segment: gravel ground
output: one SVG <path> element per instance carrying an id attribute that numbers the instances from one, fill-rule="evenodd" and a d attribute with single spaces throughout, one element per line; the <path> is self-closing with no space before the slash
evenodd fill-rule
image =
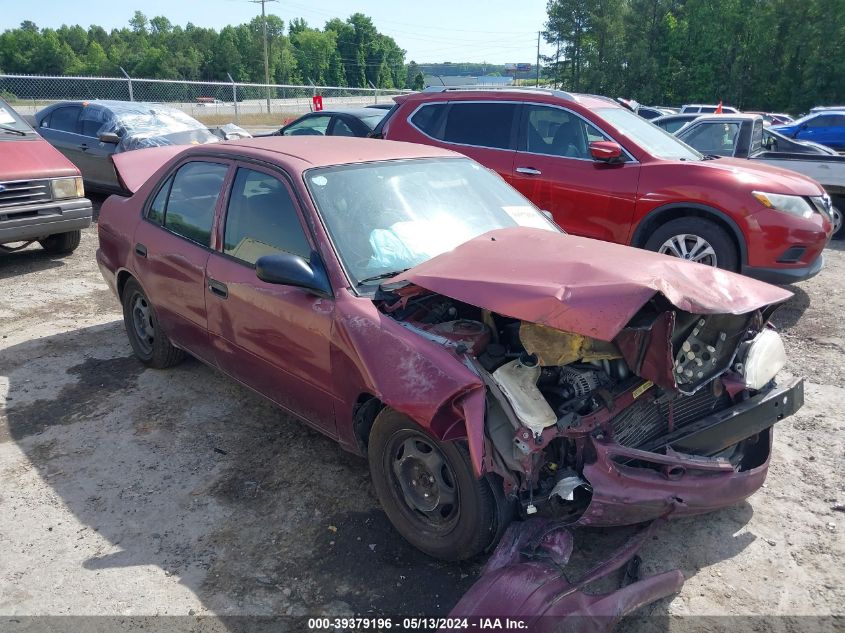
<path id="1" fill-rule="evenodd" d="M 116 299 L 109 294 L 95 263 L 96 230 L 85 231 L 80 249 L 70 257 L 55 259 L 35 248 L 0 259 L 0 626 L 25 615 L 244 615 L 445 614 L 474 580 L 480 564 L 441 565 L 412 549 L 392 529 L 377 506 L 365 461 L 341 451 L 333 442 L 290 419 L 256 395 L 194 360 L 167 371 L 147 370 L 131 356 Z M 669 523 L 641 550 L 644 576 L 677 567 L 688 579 L 679 594 L 644 609 L 644 616 L 622 625 L 630 631 L 662 630 L 659 616 L 708 615 L 830 616 L 843 613 L 845 457 L 845 294 L 841 288 L 845 267 L 843 242 L 830 246 L 826 268 L 817 278 L 790 288 L 796 295 L 774 318 L 784 335 L 790 359 L 786 373 L 807 377 L 805 408 L 778 426 L 770 474 L 766 486 L 742 505 L 697 518 Z M 579 557 L 597 557 L 628 535 L 626 529 L 578 531 Z M 768 619 L 773 630 L 806 630 L 806 626 L 779 625 Z"/>

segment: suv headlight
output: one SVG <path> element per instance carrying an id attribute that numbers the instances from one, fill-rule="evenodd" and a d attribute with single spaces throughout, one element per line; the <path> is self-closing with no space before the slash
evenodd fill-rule
<path id="1" fill-rule="evenodd" d="M 765 329 L 754 338 L 749 345 L 743 359 L 741 373 L 748 388 L 756 390 L 760 389 L 770 382 L 775 376 L 786 364 L 786 355 L 782 340 L 778 333 L 770 329 Z"/>
<path id="2" fill-rule="evenodd" d="M 56 178 L 51 180 L 52 198 L 56 200 L 71 198 L 80 198 L 84 197 L 84 189 L 83 182 L 81 177 L 70 177 L 68 178 Z"/>
<path id="3" fill-rule="evenodd" d="M 759 202 L 768 208 L 786 213 L 798 217 L 802 217 L 808 219 L 812 217 L 814 211 L 812 206 L 803 197 L 791 195 L 769 193 L 757 191 L 753 191 L 752 194 Z"/>

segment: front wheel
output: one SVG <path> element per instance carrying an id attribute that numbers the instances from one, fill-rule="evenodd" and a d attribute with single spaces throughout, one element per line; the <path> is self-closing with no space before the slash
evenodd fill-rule
<path id="1" fill-rule="evenodd" d="M 59 255 L 72 253 L 80 244 L 81 240 L 81 230 L 67 232 L 51 235 L 39 242 L 43 249 L 50 254 Z"/>
<path id="2" fill-rule="evenodd" d="M 831 209 L 831 220 L 833 227 L 832 239 L 845 239 L 845 226 L 843 226 L 843 214 L 845 207 L 845 197 L 839 197 L 833 198 L 833 205 Z"/>
<path id="3" fill-rule="evenodd" d="M 734 243 L 723 229 L 709 220 L 695 217 L 686 217 L 670 221 L 658 228 L 645 243 L 645 249 L 714 267 L 736 272 L 738 268 L 738 257 Z"/>
<path id="4" fill-rule="evenodd" d="M 464 447 L 454 442 L 440 442 L 429 435 L 407 417 L 390 409 L 384 409 L 376 418 L 370 435 L 368 453 L 371 475 L 378 499 L 391 522 L 401 535 L 415 547 L 435 558 L 451 561 L 468 559 L 494 545 L 512 516 L 512 505 L 507 502 L 500 490 L 495 490 L 487 478 L 476 479 Z"/>

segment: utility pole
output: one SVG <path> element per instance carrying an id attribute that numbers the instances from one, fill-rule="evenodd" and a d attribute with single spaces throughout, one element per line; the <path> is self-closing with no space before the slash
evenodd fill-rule
<path id="1" fill-rule="evenodd" d="M 265 2 L 276 2 L 279 0 L 248 0 L 251 2 L 257 4 L 261 4 L 261 9 L 263 33 L 263 56 L 265 76 L 267 112 L 271 113 L 270 93 L 269 66 L 268 48 L 267 25 L 265 6 Z"/>
<path id="2" fill-rule="evenodd" d="M 540 43 L 541 31 L 538 31 L 537 48 L 537 53 L 536 66 L 537 64 L 536 73 L 536 84 L 538 88 L 540 84 Z"/>

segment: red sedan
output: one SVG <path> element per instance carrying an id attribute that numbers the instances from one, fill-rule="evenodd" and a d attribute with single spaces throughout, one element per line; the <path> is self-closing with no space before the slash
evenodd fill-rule
<path id="1" fill-rule="evenodd" d="M 275 138 L 225 142 L 210 146 L 156 148 L 117 155 L 114 162 L 130 197 L 111 196 L 100 210 L 98 259 L 103 275 L 122 302 L 127 335 L 137 358 L 155 369 L 174 365 L 187 352 L 253 389 L 354 452 L 368 455 L 375 490 L 388 517 L 407 540 L 427 553 L 445 559 L 467 558 L 493 546 L 515 513 L 562 515 L 582 524 L 614 525 L 703 512 L 742 500 L 763 484 L 768 467 L 773 425 L 803 404 L 802 381 L 776 385 L 775 375 L 785 362 L 782 341 L 766 324 L 775 306 L 789 297 L 788 291 L 717 269 L 619 245 L 565 235 L 521 195 L 492 172 L 453 152 L 424 146 L 363 139 Z"/>

